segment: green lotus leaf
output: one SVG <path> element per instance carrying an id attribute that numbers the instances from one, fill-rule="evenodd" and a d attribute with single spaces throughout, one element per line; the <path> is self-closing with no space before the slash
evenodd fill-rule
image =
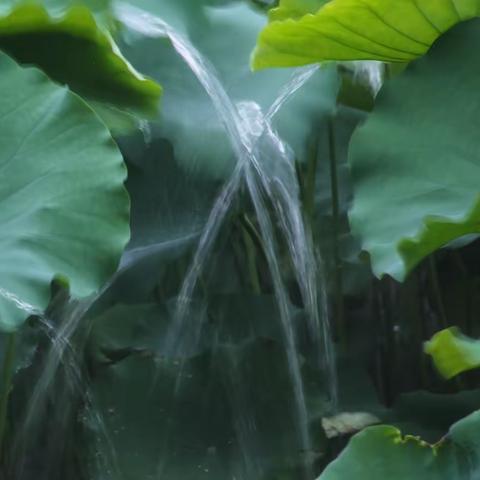
<path id="1" fill-rule="evenodd" d="M 269 11 L 269 21 L 277 21 L 292 18 L 297 19 L 302 17 L 307 14 L 312 14 L 317 12 L 328 0 L 281 0 L 277 8 L 274 8 Z"/>
<path id="2" fill-rule="evenodd" d="M 400 281 L 427 255 L 461 236 L 480 232 L 480 206 L 477 180 L 480 168 L 477 130 L 480 64 L 474 50 L 467 47 L 480 41 L 480 20 L 473 20 L 459 25 L 443 36 L 425 57 L 411 64 L 405 72 L 388 82 L 377 96 L 375 108 L 364 125 L 355 132 L 350 147 L 350 159 L 354 189 L 354 201 L 350 216 L 352 228 L 362 239 L 364 249 L 370 253 L 374 272 L 379 276 L 388 274 Z"/>
<path id="3" fill-rule="evenodd" d="M 55 0 L 45 1 L 33 0 L 29 2 L 8 2 L 0 7 L 0 48 L 23 64 L 32 64 L 41 68 L 53 79 L 68 86 L 77 93 L 88 99 L 107 103 L 119 108 L 152 115 L 157 110 L 161 89 L 159 85 L 138 73 L 125 59 L 114 42 L 107 28 L 109 17 L 105 9 L 105 2 L 91 0 L 85 3 Z"/>
<path id="4" fill-rule="evenodd" d="M 432 446 L 417 437 L 403 436 L 399 430 L 391 426 L 380 426 L 368 428 L 353 437 L 348 446 L 340 456 L 326 468 L 318 480 L 342 480 L 346 479 L 367 480 L 381 480 L 385 479 L 396 480 L 414 479 L 423 480 L 473 480 L 477 478 L 480 467 L 480 457 L 479 453 L 480 443 L 478 432 L 480 425 L 480 412 L 477 411 L 453 425 L 446 437 Z"/>
<path id="5" fill-rule="evenodd" d="M 165 305 L 144 304 L 132 306 L 118 305 L 93 321 L 90 350 L 101 363 L 96 365 L 92 393 L 95 403 L 105 419 L 105 427 L 118 455 L 116 477 L 131 480 L 155 475 L 160 463 L 164 477 L 180 480 L 196 480 L 199 471 L 215 480 L 224 480 L 245 471 L 244 457 L 246 445 L 253 445 L 248 451 L 257 466 L 247 479 L 301 478 L 304 459 L 296 434 L 296 416 L 292 407 L 294 400 L 280 335 L 279 339 L 257 334 L 271 328 L 275 307 L 274 299 L 267 296 L 252 297 L 241 295 L 215 298 L 214 314 L 220 314 L 221 330 L 211 330 L 192 350 L 173 357 L 163 350 L 160 341 L 172 320 Z M 259 428 L 247 434 L 251 444 L 238 443 L 236 429 L 239 396 L 243 401 L 242 406 Z M 111 447 L 99 431 L 93 431 L 99 441 L 88 444 L 90 459 L 101 452 L 102 458 L 108 458 Z M 321 458 L 326 439 L 320 430 L 316 432 L 311 455 Z M 319 389 L 312 386 L 318 378 L 318 370 L 306 370 L 310 387 L 307 393 L 318 402 Z M 104 466 L 87 459 L 86 464 L 92 467 L 87 478 L 98 480 L 104 477 Z M 94 422 L 88 422 L 88 426 L 96 427 Z"/>
<path id="6" fill-rule="evenodd" d="M 407 62 L 425 54 L 436 39 L 458 22 L 476 17 L 480 12 L 480 2 L 475 0 L 333 0 L 326 4 L 315 13 L 308 13 L 298 18 L 285 18 L 281 15 L 272 15 L 272 20 L 260 34 L 252 60 L 252 68 L 257 69 L 272 67 L 287 67 L 327 61 L 375 60 L 391 62 Z M 290 2 L 302 11 L 305 1 Z"/>
<path id="7" fill-rule="evenodd" d="M 13 9 L 27 4 L 34 5 L 42 5 L 49 13 L 53 17 L 63 16 L 64 12 L 73 7 L 81 6 L 89 9 L 97 21 L 110 30 L 115 28 L 115 21 L 113 13 L 112 4 L 112 0 L 4 0 L 0 6 L 0 14 L 3 16 L 7 14 Z"/>
<path id="8" fill-rule="evenodd" d="M 87 105 L 67 88 L 56 85 L 35 68 L 22 68 L 3 53 L 0 58 L 0 166 L 2 177 L 0 184 L 0 329 L 13 330 L 28 316 L 28 311 L 44 310 L 49 300 L 51 281 L 56 275 L 70 280 L 72 294 L 80 297 L 87 296 L 100 287 L 116 269 L 119 257 L 129 237 L 128 219 L 129 213 L 129 200 L 123 185 L 126 171 L 122 158 L 107 129 Z"/>
<path id="9" fill-rule="evenodd" d="M 436 367 L 445 378 L 449 379 L 463 372 L 480 367 L 480 341 L 462 335 L 458 328 L 450 328 L 441 331 L 435 334 L 430 341 L 426 342 L 425 347 L 425 352 L 431 356 Z"/>

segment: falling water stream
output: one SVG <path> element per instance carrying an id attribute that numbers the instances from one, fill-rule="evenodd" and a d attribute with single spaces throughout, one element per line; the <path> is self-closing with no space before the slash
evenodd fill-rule
<path id="1" fill-rule="evenodd" d="M 117 8 L 118 17 L 129 28 L 151 37 L 168 37 L 175 49 L 197 78 L 210 98 L 229 138 L 237 162 L 231 175 L 214 204 L 179 295 L 176 313 L 165 341 L 172 353 L 180 352 L 188 321 L 192 299 L 201 273 L 211 254 L 221 228 L 233 204 L 243 187 L 246 187 L 255 211 L 273 284 L 295 398 L 296 424 L 303 451 L 310 452 L 311 448 L 308 413 L 289 295 L 282 278 L 278 249 L 277 228 L 282 231 L 282 240 L 286 242 L 307 317 L 309 331 L 317 356 L 318 365 L 327 373 L 331 406 L 332 410 L 336 409 L 337 399 L 336 370 L 327 309 L 326 294 L 321 277 L 321 270 L 309 231 L 305 224 L 301 207 L 299 186 L 290 149 L 279 137 L 272 124 L 273 119 L 283 106 L 316 72 L 319 67 L 310 67 L 296 72 L 266 113 L 253 101 L 234 104 L 209 63 L 184 37 L 159 18 L 126 4 L 120 4 Z M 108 468 L 117 471 L 114 448 L 100 414 L 95 408 L 92 397 L 83 381 L 76 354 L 70 343 L 82 319 L 97 297 L 80 302 L 68 304 L 63 321 L 59 326 L 54 325 L 36 310 L 15 298 L 7 297 L 26 313 L 39 315 L 46 334 L 51 339 L 51 347 L 46 357 L 42 375 L 35 387 L 14 447 L 20 458 L 26 451 L 29 432 L 45 403 L 48 391 L 60 367 L 63 366 L 70 388 L 80 394 L 97 429 L 111 447 L 111 457 Z M 243 454 L 248 455 L 248 439 L 241 425 L 237 434 L 245 437 Z M 305 480 L 311 480 L 313 476 L 311 463 L 306 461 Z M 15 468 L 16 479 L 21 480 L 24 465 L 22 460 Z M 242 392 L 238 390 L 237 404 L 242 404 Z M 198 324 L 194 328 L 201 332 L 202 325 Z M 5 297 L 10 294 L 0 291 L 0 295 Z M 232 396 L 237 391 L 232 387 Z M 120 472 L 115 478 L 121 478 Z"/>
<path id="2" fill-rule="evenodd" d="M 330 399 L 335 409 L 337 398 L 337 388 L 334 357 L 327 316 L 319 317 L 319 303 L 325 301 L 324 293 L 319 297 L 318 268 L 310 235 L 305 226 L 301 209 L 299 187 L 294 167 L 292 154 L 273 129 L 271 120 L 281 107 L 315 72 L 315 67 L 303 71 L 283 90 L 266 115 L 262 114 L 260 107 L 253 102 L 243 102 L 239 105 L 235 105 L 216 75 L 213 68 L 193 46 L 190 42 L 161 19 L 130 5 L 120 4 L 117 11 L 119 18 L 128 28 L 150 37 L 167 37 L 177 52 L 195 75 L 209 96 L 227 133 L 237 161 L 234 171 L 213 207 L 179 296 L 177 311 L 165 343 L 174 351 L 180 351 L 189 318 L 189 309 L 199 276 L 211 252 L 221 227 L 234 199 L 245 183 L 254 207 L 275 292 L 295 396 L 298 429 L 304 451 L 309 452 L 311 448 L 307 408 L 295 333 L 289 303 L 289 295 L 282 278 L 277 247 L 274 222 L 279 224 L 288 245 L 309 323 L 310 332 L 319 353 L 319 362 L 325 365 L 329 377 Z M 311 465 L 307 462 L 305 478 L 312 478 Z M 273 221 L 268 206 L 272 206 L 276 216 Z M 196 325 L 195 330 L 200 331 L 202 326 Z"/>
<path id="3" fill-rule="evenodd" d="M 0 289 L 0 295 L 7 300 L 12 302 L 15 306 L 29 316 L 33 315 L 37 318 L 44 333 L 50 342 L 50 347 L 43 363 L 40 376 L 34 387 L 26 407 L 25 415 L 14 437 L 12 451 L 14 455 L 14 462 L 10 467 L 10 474 L 17 480 L 21 480 L 30 474 L 26 470 L 29 449 L 38 441 L 36 434 L 38 424 L 42 422 L 44 416 L 50 390 L 61 372 L 65 383 L 63 392 L 57 393 L 57 400 L 66 412 L 73 396 L 81 400 L 84 407 L 84 421 L 89 422 L 107 447 L 107 456 L 96 460 L 101 463 L 102 470 L 109 472 L 115 472 L 116 478 L 122 478 L 113 444 L 101 413 L 95 406 L 94 399 L 82 373 L 81 361 L 78 357 L 77 349 L 72 345 L 72 340 L 87 312 L 92 305 L 109 287 L 110 282 L 96 295 L 80 301 L 74 300 L 65 301 L 61 308 L 61 324 L 54 324 L 43 311 L 23 301 L 11 293 Z M 61 402 L 60 395 L 66 395 Z M 44 478 L 39 471 L 39 478 Z"/>

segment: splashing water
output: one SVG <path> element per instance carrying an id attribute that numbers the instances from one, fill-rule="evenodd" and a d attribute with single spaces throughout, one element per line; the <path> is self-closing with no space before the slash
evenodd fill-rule
<path id="1" fill-rule="evenodd" d="M 69 411 L 69 406 L 73 397 L 81 399 L 84 407 L 84 421 L 89 420 L 91 427 L 108 447 L 107 456 L 97 459 L 103 470 L 115 471 L 117 478 L 122 479 L 115 450 L 102 416 L 94 404 L 93 398 L 82 372 L 80 359 L 71 341 L 86 313 L 99 296 L 107 289 L 108 284 L 99 294 L 87 299 L 80 301 L 69 300 L 62 308 L 61 317 L 63 322 L 59 325 L 55 324 L 38 308 L 22 300 L 10 292 L 0 289 L 0 296 L 13 303 L 16 307 L 27 315 L 36 317 L 43 331 L 50 342 L 50 346 L 43 363 L 40 376 L 27 403 L 25 415 L 15 434 L 11 451 L 12 464 L 8 467 L 13 479 L 20 480 L 31 473 L 26 470 L 29 455 L 29 448 L 36 448 L 36 428 L 43 420 L 51 388 L 54 382 L 61 376 L 64 386 L 57 394 L 56 400 L 60 403 L 62 411 Z M 37 472 L 39 478 L 48 478 L 50 465 L 46 465 L 46 471 L 42 473 Z M 64 428 L 62 423 L 69 415 L 65 415 L 55 428 Z M 53 439 L 52 445 L 62 445 L 57 440 Z M 57 419 L 51 418 L 52 423 L 58 422 L 61 415 Z"/>
<path id="2" fill-rule="evenodd" d="M 305 396 L 288 292 L 283 283 L 277 248 L 277 236 L 274 225 L 279 224 L 288 248 L 307 315 L 310 333 L 318 349 L 318 364 L 326 365 L 329 379 L 331 403 L 335 409 L 337 392 L 334 356 L 329 330 L 325 290 L 319 286 L 318 266 L 311 238 L 303 220 L 299 197 L 299 187 L 294 167 L 292 153 L 273 128 L 272 120 L 282 107 L 317 71 L 318 67 L 310 67 L 295 73 L 266 113 L 254 102 L 233 103 L 209 64 L 191 44 L 160 19 L 128 5 L 118 5 L 119 16 L 128 27 L 151 37 L 167 36 L 178 53 L 183 58 L 209 95 L 230 139 L 237 163 L 232 174 L 213 207 L 179 296 L 177 311 L 165 343 L 178 352 L 181 348 L 192 298 L 200 275 L 211 253 L 221 227 L 240 189 L 246 184 L 255 210 L 274 287 L 295 396 L 298 432 L 304 452 L 310 452 L 311 445 Z M 41 374 L 28 405 L 26 414 L 15 441 L 14 450 L 17 458 L 22 459 L 15 467 L 14 479 L 22 480 L 29 436 L 46 403 L 49 391 L 60 369 L 63 369 L 68 390 L 79 396 L 85 405 L 87 414 L 108 445 L 111 459 L 104 459 L 103 471 L 114 470 L 116 479 L 123 478 L 117 466 L 115 450 L 103 420 L 85 383 L 71 339 L 78 330 L 81 321 L 96 299 L 109 288 L 107 284 L 97 296 L 80 302 L 69 302 L 60 326 L 54 325 L 33 306 L 22 301 L 10 293 L 0 289 L 0 296 L 8 299 L 29 315 L 37 315 L 51 343 Z M 236 419 L 239 437 L 243 438 L 243 454 L 248 455 L 249 427 L 241 422 L 250 415 L 247 411 Z M 241 408 L 245 406 L 241 392 L 232 388 L 233 401 Z M 312 479 L 311 465 L 307 462 L 305 478 Z M 200 333 L 202 326 L 200 321 L 194 328 Z M 274 219 L 270 214 L 269 207 L 273 207 Z M 324 310 L 320 316 L 319 309 Z"/>
<path id="3" fill-rule="evenodd" d="M 21 299 L 13 293 L 5 289 L 0 287 L 0 296 L 4 299 L 11 303 L 19 310 L 23 312 L 29 316 L 32 315 L 41 315 L 41 309 Z"/>
<path id="4" fill-rule="evenodd" d="M 318 362 L 327 366 L 331 402 L 335 409 L 337 398 L 336 369 L 326 310 L 325 291 L 322 287 L 319 299 L 318 265 L 311 238 L 305 227 L 301 208 L 299 187 L 295 172 L 292 154 L 273 129 L 271 121 L 287 100 L 314 74 L 318 67 L 310 67 L 299 72 L 284 88 L 265 116 L 259 106 L 253 102 L 234 104 L 216 75 L 213 68 L 187 40 L 161 19 L 139 9 L 126 4 L 120 4 L 117 8 L 117 13 L 122 22 L 130 29 L 151 37 L 167 37 L 177 52 L 195 75 L 209 96 L 230 140 L 237 162 L 233 173 L 215 202 L 180 293 L 175 317 L 165 343 L 172 353 L 179 352 L 186 333 L 189 309 L 200 274 L 212 250 L 220 229 L 235 198 L 242 186 L 246 185 L 254 207 L 262 238 L 277 301 L 292 381 L 294 387 L 299 433 L 304 451 L 309 452 L 311 445 L 304 389 L 289 303 L 289 294 L 283 282 L 278 258 L 276 233 L 268 207 L 272 205 L 275 215 L 275 223 L 279 223 L 289 250 L 308 319 L 310 332 L 318 348 Z M 311 465 L 307 465 L 306 478 L 312 478 Z M 195 325 L 196 336 L 200 334 L 203 325 Z M 323 309 L 324 317 L 319 315 L 319 305 Z"/>
<path id="5" fill-rule="evenodd" d="M 260 153 L 266 157 L 257 166 L 262 169 L 259 173 L 260 177 L 263 181 L 263 186 L 272 202 L 283 232 L 286 238 L 296 277 L 302 296 L 309 323 L 310 334 L 313 338 L 318 353 L 317 362 L 320 367 L 325 359 L 325 362 L 330 389 L 329 393 L 334 411 L 338 402 L 335 359 L 328 318 L 328 305 L 325 288 L 318 288 L 319 283 L 316 258 L 311 236 L 306 229 L 299 200 L 300 192 L 294 165 L 293 155 L 274 130 L 271 123 L 271 117 L 267 116 L 264 123 L 263 135 L 256 146 Z M 300 82 L 305 82 L 316 69 L 312 69 L 300 74 L 292 83 L 294 88 L 293 93 L 298 90 Z M 269 179 L 269 172 L 274 172 L 271 185 L 264 179 Z M 258 114 L 257 108 L 252 108 L 252 114 Z M 269 164 L 267 159 L 273 160 L 275 164 Z M 275 103 L 269 111 L 275 111 Z M 252 119 L 252 115 L 248 115 L 246 120 Z M 323 309 L 320 316 L 319 306 Z M 317 298 L 319 289 L 321 297 Z"/>
<path id="6" fill-rule="evenodd" d="M 382 62 L 374 61 L 359 61 L 355 62 L 352 62 L 348 64 L 352 69 L 354 73 L 354 78 L 358 81 L 367 85 L 370 89 L 374 96 L 377 94 L 382 86 L 384 79 L 384 65 Z"/>

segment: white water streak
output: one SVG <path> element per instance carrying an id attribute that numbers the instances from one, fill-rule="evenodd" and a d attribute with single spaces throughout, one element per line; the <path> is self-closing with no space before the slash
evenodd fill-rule
<path id="1" fill-rule="evenodd" d="M 304 450 L 310 450 L 310 439 L 308 429 L 308 418 L 294 331 L 291 319 L 288 294 L 282 280 L 276 245 L 274 227 L 268 211 L 268 203 L 273 205 L 286 237 L 312 330 L 318 333 L 320 325 L 318 310 L 316 263 L 312 245 L 304 227 L 298 195 L 298 186 L 289 151 L 272 128 L 271 121 L 285 103 L 316 72 L 317 67 L 306 69 L 295 75 L 282 91 L 265 116 L 254 104 L 235 106 L 206 60 L 181 36 L 161 20 L 131 6 L 121 5 L 119 9 L 120 17 L 128 27 L 149 36 L 168 36 L 176 50 L 189 66 L 203 86 L 221 119 L 229 137 L 238 162 L 230 179 L 224 187 L 213 208 L 181 292 L 177 314 L 169 340 L 173 344 L 178 343 L 184 329 L 189 306 L 199 277 L 233 201 L 245 180 L 255 208 L 263 239 L 277 299 L 292 379 L 296 396 L 299 429 Z M 54 335 L 55 326 L 43 321 L 51 338 L 52 346 L 42 375 L 34 391 L 20 437 L 25 439 L 29 428 L 38 413 L 62 361 L 66 366 L 68 376 L 77 390 L 82 391 L 82 379 L 70 341 L 76 331 L 81 320 L 95 299 L 76 305 Z M 18 307 L 30 314 L 39 315 L 38 309 L 22 301 L 7 291 L 0 289 L 0 295 L 14 302 Z M 263 149 L 283 163 L 274 176 L 266 166 L 268 162 Z M 98 417 L 98 423 L 107 437 L 102 418 Z M 254 120 L 264 128 L 251 128 Z M 324 331 L 323 339 L 326 346 L 329 338 Z M 65 364 L 65 355 L 69 350 L 71 354 Z M 90 402 L 90 396 L 87 390 L 86 399 Z M 312 475 L 308 469 L 307 478 Z"/>
<path id="2" fill-rule="evenodd" d="M 28 458 L 28 450 L 31 446 L 30 440 L 37 438 L 31 435 L 35 430 L 35 425 L 42 419 L 51 387 L 62 366 L 64 370 L 68 388 L 84 400 L 84 407 L 108 447 L 109 458 L 104 458 L 104 464 L 115 471 L 118 479 L 122 478 L 118 465 L 116 453 L 107 428 L 101 415 L 94 405 L 93 398 L 82 374 L 77 353 L 71 342 L 74 335 L 78 330 L 81 321 L 94 302 L 109 288 L 109 282 L 98 294 L 81 301 L 70 301 L 62 315 L 63 321 L 60 326 L 54 325 L 45 315 L 37 309 L 15 297 L 15 304 L 29 315 L 36 315 L 50 341 L 50 347 L 44 363 L 41 376 L 35 386 L 28 402 L 25 416 L 14 438 L 13 449 L 18 460 L 14 466 L 15 478 L 21 480 L 25 471 L 25 465 Z M 3 297 L 5 292 L 0 292 Z"/>
<path id="3" fill-rule="evenodd" d="M 234 198 L 245 180 L 254 206 L 259 223 L 279 309 L 286 345 L 289 367 L 294 387 L 300 434 L 304 450 L 309 452 L 311 444 L 308 428 L 308 417 L 294 331 L 291 319 L 288 294 L 282 280 L 273 226 L 268 209 L 268 203 L 273 204 L 284 231 L 296 272 L 312 331 L 319 341 L 321 335 L 318 305 L 316 263 L 313 247 L 304 227 L 299 198 L 299 189 L 291 156 L 283 143 L 273 131 L 271 120 L 286 100 L 298 90 L 315 72 L 315 68 L 302 72 L 299 77 L 295 77 L 291 85 L 287 85 L 264 118 L 255 103 L 248 113 L 245 103 L 235 106 L 215 74 L 213 68 L 187 40 L 161 19 L 129 5 L 121 4 L 118 9 L 119 17 L 127 27 L 150 37 L 168 37 L 175 49 L 195 75 L 211 99 L 228 135 L 237 160 L 237 164 L 232 175 L 214 205 L 180 294 L 177 313 L 170 333 L 167 337 L 167 345 L 174 345 L 176 349 L 185 332 L 189 306 L 200 274 L 209 255 Z M 275 174 L 265 166 L 271 156 L 278 161 L 283 160 L 282 171 L 274 168 Z M 329 342 L 328 319 L 324 318 L 323 338 L 325 345 Z M 331 377 L 332 401 L 336 400 L 336 381 Z M 333 362 L 332 349 L 328 348 L 325 352 L 329 362 Z M 262 130 L 257 129 L 259 124 L 263 125 Z M 266 144 L 267 156 L 263 150 Z M 306 477 L 312 476 L 309 470 Z M 256 117 L 249 114 L 256 113 Z"/>

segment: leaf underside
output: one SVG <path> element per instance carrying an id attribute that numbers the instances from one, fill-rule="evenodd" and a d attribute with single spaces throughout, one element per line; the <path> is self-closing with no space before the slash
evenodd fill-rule
<path id="1" fill-rule="evenodd" d="M 424 55 L 439 36 L 458 23 L 478 16 L 480 12 L 480 1 L 474 0 L 332 0 L 319 9 L 316 13 L 308 13 L 297 18 L 294 10 L 280 9 L 280 15 L 272 15 L 271 21 L 260 34 L 252 59 L 252 66 L 255 70 L 271 67 L 288 67 L 328 61 L 376 60 L 390 62 L 408 62 Z"/>
<path id="2" fill-rule="evenodd" d="M 54 80 L 67 85 L 74 91 L 90 100 L 100 101 L 123 109 L 146 114 L 154 114 L 157 110 L 162 88 L 153 81 L 142 76 L 124 59 L 112 38 L 100 14 L 84 5 L 73 2 L 52 2 L 33 2 L 16 4 L 12 6 L 0 8 L 0 48 L 23 64 L 32 64 L 41 68 Z"/>

